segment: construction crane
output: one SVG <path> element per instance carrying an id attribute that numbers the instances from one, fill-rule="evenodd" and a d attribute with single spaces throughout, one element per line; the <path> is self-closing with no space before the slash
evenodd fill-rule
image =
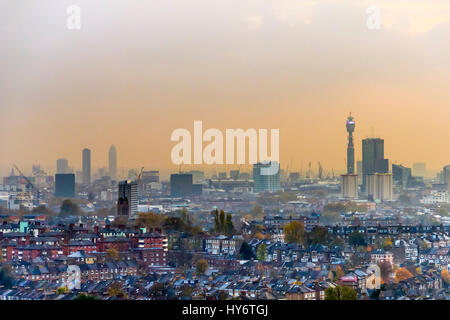
<path id="1" fill-rule="evenodd" d="M 23 173 L 18 167 L 16 164 L 13 164 L 13 166 L 26 181 L 27 183 L 31 188 L 33 190 L 36 192 L 36 199 L 35 204 L 39 204 L 40 198 L 40 193 L 39 189 L 37 189 L 34 185 Z"/>

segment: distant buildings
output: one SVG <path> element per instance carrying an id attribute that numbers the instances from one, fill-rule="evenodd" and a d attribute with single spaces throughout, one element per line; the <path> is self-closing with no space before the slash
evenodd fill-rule
<path id="1" fill-rule="evenodd" d="M 193 183 L 193 174 L 179 174 L 171 174 L 170 179 L 170 186 L 171 196 L 174 197 L 197 196 L 202 194 L 202 185 Z"/>
<path id="2" fill-rule="evenodd" d="M 431 205 L 445 203 L 450 203 L 450 191 L 446 191 L 443 190 L 439 191 L 433 191 L 428 195 L 422 198 L 420 201 L 422 204 L 426 204 Z"/>
<path id="3" fill-rule="evenodd" d="M 55 197 L 58 198 L 74 198 L 75 196 L 75 175 L 70 173 L 64 173 L 62 174 L 56 174 L 55 177 Z"/>
<path id="4" fill-rule="evenodd" d="M 253 169 L 254 191 L 255 193 L 264 192 L 275 192 L 280 190 L 280 169 L 279 171 L 280 166 L 278 162 L 269 162 L 267 163 L 257 163 L 253 165 Z"/>
<path id="5" fill-rule="evenodd" d="M 393 200 L 393 183 L 392 174 L 388 173 L 375 173 L 367 176 L 367 191 L 369 198 L 371 198 L 375 201 L 389 201 Z"/>
<path id="6" fill-rule="evenodd" d="M 127 180 L 119 182 L 118 188 L 117 217 L 124 217 L 130 219 L 137 219 L 138 197 L 138 185 L 136 181 Z"/>
<path id="7" fill-rule="evenodd" d="M 109 150 L 108 158 L 109 166 L 108 165 L 109 172 L 110 179 L 115 181 L 117 178 L 117 153 L 116 149 L 114 145 L 111 145 L 110 149 Z"/>
<path id="8" fill-rule="evenodd" d="M 410 179 L 412 175 L 412 171 L 411 168 L 408 168 L 402 165 L 400 165 L 392 164 L 392 169 L 393 179 L 394 183 L 395 183 L 403 188 L 406 188 Z"/>
<path id="9" fill-rule="evenodd" d="M 83 149 L 82 154 L 82 183 L 85 184 L 90 184 L 91 182 L 91 150 L 89 149 Z"/>
<path id="10" fill-rule="evenodd" d="M 347 199 L 358 199 L 358 176 L 355 174 L 343 174 L 345 175 L 341 175 L 341 194 L 342 198 Z"/>
<path id="11" fill-rule="evenodd" d="M 61 158 L 57 160 L 57 165 L 56 163 L 57 168 L 56 173 L 61 174 L 68 173 L 70 172 L 68 160 L 63 158 Z"/>
<path id="12" fill-rule="evenodd" d="M 367 176 L 377 173 L 389 173 L 389 160 L 384 158 L 384 140 L 379 138 L 369 138 L 362 141 L 362 161 L 363 169 L 362 167 L 363 175 L 363 190 L 367 192 Z"/>
<path id="13" fill-rule="evenodd" d="M 413 163 L 413 168 L 412 172 L 414 176 L 421 177 L 425 177 L 426 175 L 426 163 L 422 162 L 416 162 L 418 163 Z"/>

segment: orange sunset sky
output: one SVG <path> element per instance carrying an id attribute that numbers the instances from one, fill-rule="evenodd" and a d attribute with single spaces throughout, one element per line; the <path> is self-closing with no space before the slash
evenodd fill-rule
<path id="1" fill-rule="evenodd" d="M 76 170 L 81 167 L 81 149 L 91 148 L 93 168 L 107 166 L 107 154 L 111 143 L 117 147 L 119 167 L 157 169 L 177 168 L 171 164 L 170 152 L 175 143 L 170 141 L 170 133 L 177 128 L 188 128 L 192 133 L 194 120 L 202 120 L 204 128 L 280 128 L 280 159 L 282 168 L 305 170 L 310 160 L 315 167 L 320 160 L 325 170 L 344 171 L 347 139 L 344 121 L 351 110 L 356 120 L 355 141 L 356 160 L 361 159 L 361 139 L 371 136 L 385 138 L 385 155 L 393 162 L 411 166 L 413 162 L 425 161 L 430 170 L 439 170 L 450 162 L 450 2 L 446 0 L 171 0 L 70 0 L 1 0 L 0 8 L 0 174 L 8 174 L 14 161 L 28 173 L 32 164 L 39 164 L 50 173 L 54 173 L 56 158 L 65 157 Z M 67 5 L 76 4 L 81 8 L 81 30 L 66 29 Z M 369 30 L 366 25 L 368 5 L 378 5 L 381 10 L 381 30 Z"/>

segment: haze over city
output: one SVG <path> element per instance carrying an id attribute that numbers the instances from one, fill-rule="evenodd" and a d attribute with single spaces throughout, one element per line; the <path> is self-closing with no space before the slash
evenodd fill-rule
<path id="1" fill-rule="evenodd" d="M 309 161 L 315 164 L 320 161 L 326 170 L 345 171 L 346 134 L 343 122 L 350 111 L 356 117 L 355 142 L 355 159 L 361 160 L 361 140 L 372 135 L 385 139 L 385 152 L 393 163 L 411 164 L 417 161 L 426 162 L 429 170 L 440 170 L 450 157 L 450 149 L 443 146 L 449 141 L 450 97 L 450 42 L 441 40 L 450 37 L 450 2 L 443 0 L 376 1 L 382 11 L 382 29 L 368 31 L 366 8 L 372 1 L 224 1 L 217 3 L 209 1 L 128 1 L 125 7 L 121 1 L 76 1 L 82 9 L 82 25 L 80 30 L 68 30 L 65 25 L 67 1 L 29 1 L 25 6 L 15 1 L 3 1 L 0 5 L 0 37 L 4 44 L 0 53 L 1 138 L 0 174 L 9 174 L 13 162 L 29 171 L 37 163 L 50 172 L 54 172 L 56 158 L 67 158 L 75 168 L 81 168 L 81 149 L 91 148 L 93 168 L 106 166 L 109 146 L 117 146 L 119 167 L 138 168 L 142 165 L 158 169 L 175 168 L 170 162 L 171 132 L 177 128 L 192 130 L 193 120 L 202 120 L 206 128 L 280 128 L 280 160 L 282 167 L 290 166 L 292 170 L 305 170 Z"/>

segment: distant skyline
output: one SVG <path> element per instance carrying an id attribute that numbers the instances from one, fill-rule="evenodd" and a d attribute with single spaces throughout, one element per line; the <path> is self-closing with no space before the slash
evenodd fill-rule
<path id="1" fill-rule="evenodd" d="M 118 151 L 118 174 L 122 168 L 177 169 L 170 161 L 170 133 L 179 127 L 192 130 L 193 120 L 202 120 L 205 128 L 280 128 L 280 165 L 293 171 L 306 170 L 310 160 L 314 169 L 320 160 L 325 171 L 346 172 L 347 136 L 345 121 L 351 111 L 357 124 L 354 134 L 355 160 L 361 160 L 361 140 L 374 135 L 385 140 L 385 155 L 390 161 L 412 167 L 414 162 L 426 162 L 427 170 L 437 172 L 450 162 L 450 129 L 450 41 L 450 2 L 446 0 L 378 0 L 382 15 L 382 30 L 368 30 L 366 9 L 374 1 L 356 0 L 267 0 L 193 1 L 172 0 L 144 2 L 139 0 L 120 1 L 116 0 L 76 1 L 82 10 L 82 30 L 66 30 L 66 8 L 72 1 L 31 1 L 26 5 L 10 0 L 0 3 L 0 36 L 5 50 L 0 51 L 0 120 L 0 176 L 8 175 L 14 162 L 25 172 L 31 172 L 31 164 L 40 164 L 44 170 L 55 173 L 57 159 L 66 158 L 75 171 L 81 170 L 81 149 L 92 149 L 92 176 L 101 167 L 108 168 L 108 150 L 113 143 Z M 223 166 L 218 172 L 233 169 L 239 166 Z M 193 170 L 207 167 L 185 166 Z"/>

